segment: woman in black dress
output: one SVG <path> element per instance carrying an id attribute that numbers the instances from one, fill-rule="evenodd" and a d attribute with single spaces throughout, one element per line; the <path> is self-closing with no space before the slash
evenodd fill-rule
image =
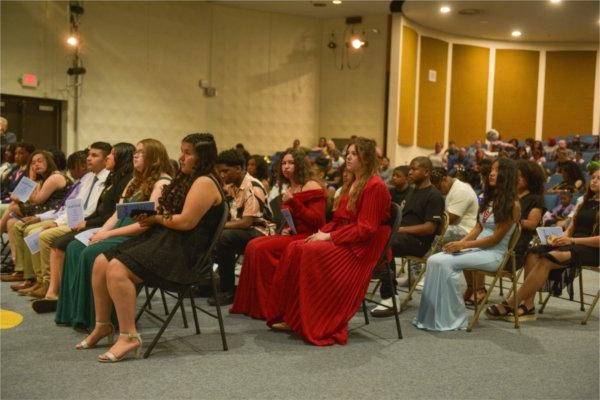
<path id="1" fill-rule="evenodd" d="M 508 320 L 514 320 L 514 312 L 519 312 L 519 320 L 536 320 L 536 314 L 534 303 L 535 294 L 545 283 L 549 276 L 560 288 L 571 283 L 576 276 L 580 266 L 599 266 L 600 235 L 598 225 L 598 220 L 600 204 L 600 170 L 596 170 L 593 174 L 583 200 L 576 213 L 573 222 L 561 237 L 555 238 L 550 244 L 533 248 L 527 256 L 525 265 L 526 277 L 524 283 L 517 293 L 517 297 L 521 303 L 517 311 L 510 310 L 508 304 L 512 304 L 513 300 L 509 299 L 504 303 L 490 306 L 485 313 L 491 318 L 504 318 Z"/>
<path id="2" fill-rule="evenodd" d="M 180 170 L 172 183 L 164 188 L 156 215 L 138 219 L 141 225 L 151 227 L 146 232 L 125 242 L 97 257 L 93 271 L 93 284 L 97 323 L 95 329 L 86 340 L 90 348 L 103 337 L 111 334 L 113 329 L 109 322 L 113 302 L 116 310 L 120 332 L 118 339 L 109 351 L 97 357 L 99 362 L 117 362 L 133 349 L 139 355 L 142 343 L 135 326 L 136 294 L 135 284 L 142 282 L 165 282 L 185 283 L 199 277 L 193 267 L 207 249 L 223 212 L 224 205 L 219 182 L 213 172 L 217 156 L 217 150 L 213 135 L 205 134 L 189 134 L 183 141 L 181 147 Z"/>

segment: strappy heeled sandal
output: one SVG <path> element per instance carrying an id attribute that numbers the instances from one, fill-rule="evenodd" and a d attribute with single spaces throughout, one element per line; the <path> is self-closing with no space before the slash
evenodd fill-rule
<path id="1" fill-rule="evenodd" d="M 490 306 L 486 308 L 485 313 L 486 317 L 489 319 L 493 320 L 504 319 L 509 315 L 512 313 L 512 307 L 505 301 L 504 300 L 501 304 L 504 308 L 504 312 L 501 312 L 497 305 L 495 304 Z"/>
<path id="2" fill-rule="evenodd" d="M 141 355 L 142 345 L 142 341 L 141 336 L 137 333 L 120 333 L 119 337 L 120 336 L 125 336 L 128 340 L 135 339 L 139 341 L 139 346 L 134 349 L 128 351 L 119 357 L 117 357 L 110 351 L 108 351 L 99 356 L 98 357 L 98 361 L 104 363 L 115 363 L 121 361 L 125 359 L 127 355 L 134 351 L 134 357 L 139 359 Z"/>
<path id="3" fill-rule="evenodd" d="M 476 299 L 477 297 L 478 304 L 484 298 L 487 293 L 487 289 L 484 287 L 485 288 L 480 288 L 473 292 L 468 298 L 464 300 L 465 302 L 465 306 L 470 307 L 474 307 L 475 305 L 475 301 L 470 298 L 471 296 L 475 296 Z M 483 294 L 480 298 L 479 295 L 481 293 Z"/>
<path id="4" fill-rule="evenodd" d="M 535 307 L 528 309 L 524 304 L 520 304 L 516 312 L 521 309 L 522 313 L 518 315 L 519 321 L 533 321 L 537 320 L 537 316 Z M 511 313 L 507 314 L 504 319 L 511 322 L 515 322 L 515 314 L 511 310 Z"/>
<path id="5" fill-rule="evenodd" d="M 111 330 L 107 335 L 102 337 L 95 342 L 90 344 L 87 340 L 87 338 L 82 341 L 76 345 L 76 350 L 90 349 L 95 347 L 100 340 L 104 337 L 108 337 L 109 346 L 114 343 L 114 334 L 115 330 L 114 325 L 110 322 L 104 322 L 96 321 L 96 326 L 110 326 Z"/>

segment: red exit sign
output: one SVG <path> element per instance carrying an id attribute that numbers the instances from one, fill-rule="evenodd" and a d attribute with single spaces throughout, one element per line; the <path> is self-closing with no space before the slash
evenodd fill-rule
<path id="1" fill-rule="evenodd" d="M 24 87 L 36 88 L 38 85 L 38 79 L 36 75 L 34 74 L 30 74 L 26 73 L 22 75 L 21 80 L 21 85 Z"/>

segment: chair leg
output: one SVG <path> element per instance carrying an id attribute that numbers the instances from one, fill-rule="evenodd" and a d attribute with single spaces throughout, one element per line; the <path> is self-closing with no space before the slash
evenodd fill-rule
<path id="1" fill-rule="evenodd" d="M 371 294 L 371 299 L 376 295 L 377 291 L 379 288 L 381 284 L 381 282 L 382 281 L 378 280 L 375 285 L 373 289 L 370 294 Z"/>
<path id="2" fill-rule="evenodd" d="M 200 334 L 200 329 L 199 324 L 196 307 L 192 292 L 191 285 L 188 290 L 188 294 L 189 294 L 192 311 L 195 325 L 196 333 L 196 334 Z"/>
<path id="3" fill-rule="evenodd" d="M 541 303 L 542 304 L 538 312 L 539 314 L 543 314 L 545 308 L 551 296 L 551 295 L 550 291 L 547 296 Z M 540 294 L 541 296 L 541 291 Z"/>
<path id="4" fill-rule="evenodd" d="M 222 342 L 224 351 L 228 351 L 228 347 L 226 339 L 222 314 L 219 302 L 216 302 L 216 307 L 219 325 Z M 218 276 L 217 272 L 213 270 L 211 274 L 211 280 L 214 298 L 217 299 L 217 295 L 218 291 L 216 281 L 217 283 Z"/>
<path id="5" fill-rule="evenodd" d="M 409 273 L 409 279 L 408 281 L 410 285 L 410 288 L 406 298 L 403 301 L 400 306 L 401 311 L 402 310 L 406 308 L 408 303 L 412 298 L 412 295 L 415 290 L 417 285 L 422 278 L 425 273 L 426 269 L 426 264 L 421 264 L 421 269 L 417 277 L 414 282 L 410 284 L 411 280 L 410 279 L 410 272 Z M 409 264 L 408 268 L 408 272 L 411 269 Z"/>
<path id="6" fill-rule="evenodd" d="M 183 299 L 179 305 L 181 312 L 183 321 L 183 325 L 187 330 L 188 326 L 187 317 L 185 312 Z M 179 298 L 185 299 L 185 293 L 180 292 L 179 294 L 178 292 L 178 298 L 181 297 Z"/>
<path id="7" fill-rule="evenodd" d="M 392 298 L 392 300 L 394 312 L 395 321 L 398 335 L 398 339 L 402 339 L 402 333 L 399 318 L 399 311 L 395 293 L 393 293 Z M 389 278 L 391 279 L 395 279 L 395 275 L 391 268 L 389 270 Z M 410 271 L 410 267 L 409 265 L 409 269 Z"/>
<path id="8" fill-rule="evenodd" d="M 162 301 L 165 314 L 166 315 L 170 314 L 169 313 L 166 301 L 165 295 L 163 290 L 161 288 L 160 292 Z"/>
<path id="9" fill-rule="evenodd" d="M 503 296 L 503 280 L 504 279 L 500 278 L 499 287 L 499 292 L 500 296 Z"/>
<path id="10" fill-rule="evenodd" d="M 597 304 L 600 297 L 600 291 L 599 289 L 594 299 L 590 305 L 586 314 L 581 322 L 582 325 L 586 325 L 588 320 L 592 313 L 594 309 Z"/>
<path id="11" fill-rule="evenodd" d="M 180 294 L 177 298 L 178 299 L 176 304 L 162 325 L 159 331 L 155 336 L 151 343 L 145 352 L 143 357 L 148 358 L 152 351 L 155 346 L 167 327 L 179 308 L 183 301 L 184 297 Z"/>
<path id="12" fill-rule="evenodd" d="M 138 312 L 135 320 L 137 322 L 148 306 L 148 305 L 151 301 L 154 295 L 157 290 L 157 288 L 154 288 L 150 293 L 150 294 L 146 296 L 146 300 Z M 140 286 L 140 292 L 142 288 Z"/>
<path id="13" fill-rule="evenodd" d="M 371 322 L 369 322 L 368 312 L 365 300 L 363 300 L 362 303 L 362 309 L 365 321 L 366 326 L 367 325 Z"/>
<path id="14" fill-rule="evenodd" d="M 515 283 L 515 285 L 512 285 L 508 292 L 506 297 L 504 298 L 510 298 L 512 293 L 515 291 L 516 291 L 517 285 L 523 270 L 523 268 L 520 268 L 516 274 L 517 275 L 513 274 L 513 279 Z"/>
<path id="15" fill-rule="evenodd" d="M 150 296 L 149 295 L 149 291 L 148 286 L 144 285 L 144 289 L 146 297 Z M 152 306 L 151 303 L 148 303 L 148 309 L 151 310 L 152 310 Z"/>
<path id="16" fill-rule="evenodd" d="M 579 270 L 579 278 L 580 298 L 580 309 L 582 312 L 585 311 L 584 302 L 584 298 L 583 279 L 583 268 L 580 267 Z"/>
<path id="17" fill-rule="evenodd" d="M 477 302 L 477 297 L 475 293 L 475 311 L 474 315 L 467 328 L 467 332 L 471 332 L 474 326 L 477 324 L 480 314 L 485 306 L 489 297 L 495 286 L 499 276 L 497 274 L 492 281 L 490 286 L 490 290 L 486 291 L 485 295 L 481 302 L 482 303 Z M 473 278 L 473 282 L 475 285 L 475 278 Z"/>

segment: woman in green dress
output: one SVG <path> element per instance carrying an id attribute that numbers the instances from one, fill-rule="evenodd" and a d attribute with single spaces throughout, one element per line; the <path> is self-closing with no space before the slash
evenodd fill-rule
<path id="1" fill-rule="evenodd" d="M 118 219 L 116 211 L 101 228 L 91 237 L 89 247 L 77 240 L 71 242 L 67 248 L 63 269 L 62 288 L 59 298 L 55 320 L 56 324 L 67 325 L 91 331 L 95 325 L 95 317 L 91 278 L 93 264 L 96 257 L 103 252 L 146 230 L 130 218 Z M 144 139 L 137 144 L 133 159 L 134 177 L 125 189 L 121 200 L 124 204 L 128 202 L 153 201 L 158 206 L 157 202 L 162 192 L 163 186 L 170 183 L 173 170 L 166 149 L 162 143 L 153 139 Z"/>

